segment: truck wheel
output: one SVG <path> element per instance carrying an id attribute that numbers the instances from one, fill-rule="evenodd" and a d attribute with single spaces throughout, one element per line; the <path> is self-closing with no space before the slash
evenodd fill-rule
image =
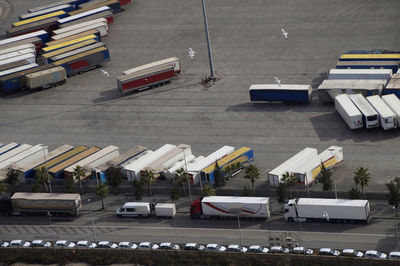
<path id="1" fill-rule="evenodd" d="M 294 222 L 294 219 L 291 217 L 289 217 L 288 220 L 288 222 Z"/>

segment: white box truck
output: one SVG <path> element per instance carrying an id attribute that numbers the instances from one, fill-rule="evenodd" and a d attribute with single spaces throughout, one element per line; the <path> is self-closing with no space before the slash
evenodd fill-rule
<path id="1" fill-rule="evenodd" d="M 355 105 L 350 99 L 347 94 L 341 94 L 335 97 L 335 108 L 336 110 L 345 122 L 349 127 L 350 129 L 354 129 L 363 128 L 363 124 L 362 115 L 361 113 Z"/>
<path id="2" fill-rule="evenodd" d="M 382 99 L 396 115 L 397 124 L 399 127 L 400 123 L 400 99 L 394 94 L 387 94 L 389 95 L 384 95 L 383 94 Z"/>
<path id="3" fill-rule="evenodd" d="M 385 130 L 392 129 L 397 127 L 397 122 L 395 113 L 390 109 L 382 99 L 382 98 L 377 95 L 372 96 L 366 97 L 367 100 L 375 110 L 378 113 L 381 127 Z"/>
<path id="4" fill-rule="evenodd" d="M 210 196 L 195 200 L 191 203 L 190 214 L 192 219 L 206 218 L 210 218 L 233 217 L 247 217 L 267 219 L 270 217 L 270 198 L 266 197 L 248 197 L 226 196 Z"/>
<path id="5" fill-rule="evenodd" d="M 175 204 L 167 203 L 157 203 L 155 206 L 155 215 L 158 217 L 172 218 L 175 217 L 176 213 L 176 206 Z"/>
<path id="6" fill-rule="evenodd" d="M 174 217 L 176 214 L 176 208 L 175 204 L 159 203 L 155 205 L 151 202 L 127 202 L 115 212 L 118 217 L 148 217 L 153 215 L 161 217 Z"/>
<path id="7" fill-rule="evenodd" d="M 291 222 L 295 221 L 297 222 L 314 221 L 314 220 L 318 221 L 337 222 L 335 221 L 363 222 L 368 223 L 370 220 L 370 206 L 368 200 L 333 199 L 317 198 L 301 198 L 297 199 L 292 199 L 287 202 L 284 207 L 284 220 Z"/>

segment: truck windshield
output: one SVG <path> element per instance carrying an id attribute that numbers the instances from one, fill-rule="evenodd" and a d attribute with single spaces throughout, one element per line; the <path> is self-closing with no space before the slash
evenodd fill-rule
<path id="1" fill-rule="evenodd" d="M 377 120 L 377 115 L 371 115 L 373 116 L 368 116 L 367 119 L 367 121 L 373 121 Z"/>

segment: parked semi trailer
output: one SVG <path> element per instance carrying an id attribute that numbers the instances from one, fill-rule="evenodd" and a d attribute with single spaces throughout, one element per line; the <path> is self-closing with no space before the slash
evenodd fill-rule
<path id="1" fill-rule="evenodd" d="M 358 108 L 356 106 L 351 100 L 347 94 L 341 94 L 335 97 L 335 106 L 336 110 L 340 115 L 345 122 L 349 127 L 350 129 L 354 129 L 363 128 L 363 124 L 362 115 Z"/>
<path id="2" fill-rule="evenodd" d="M 67 78 L 65 69 L 62 67 L 56 67 L 52 68 L 33 73 L 26 75 L 27 85 L 29 89 L 44 88 L 56 86 L 65 83 Z"/>
<path id="3" fill-rule="evenodd" d="M 392 94 L 387 94 L 389 95 L 384 95 L 383 94 L 382 99 L 396 115 L 397 124 L 399 127 L 400 123 L 400 100 L 396 95 Z"/>
<path id="4" fill-rule="evenodd" d="M 369 223 L 370 219 L 370 206 L 368 200 L 333 199 L 317 198 L 300 198 L 298 199 L 292 199 L 287 202 L 284 207 L 284 219 L 291 222 L 296 221 L 296 222 L 315 221 L 313 220 L 322 221 L 335 222 L 340 220 L 344 220 L 352 222 L 356 222 L 356 221 Z"/>
<path id="5" fill-rule="evenodd" d="M 394 72 L 390 69 L 331 69 L 328 74 L 328 79 L 351 79 L 355 80 L 366 79 L 385 79 L 389 81 L 393 73 Z"/>
<path id="6" fill-rule="evenodd" d="M 255 84 L 250 86 L 249 90 L 250 96 L 250 101 L 279 101 L 283 102 L 304 103 L 309 103 L 311 100 L 312 87 L 309 85 L 282 84 L 276 84 Z"/>
<path id="7" fill-rule="evenodd" d="M 381 127 L 385 130 L 396 128 L 397 128 L 397 122 L 395 113 L 390 109 L 382 99 L 380 96 L 376 95 L 372 96 L 366 97 L 367 102 L 368 101 L 378 114 L 380 122 Z"/>
<path id="8" fill-rule="evenodd" d="M 38 215 L 49 214 L 57 216 L 72 215 L 76 216 L 80 213 L 82 206 L 81 198 L 79 194 L 49 193 L 21 193 L 17 192 L 10 197 L 2 198 L 0 203 L 1 213 L 4 215 Z"/>
<path id="9" fill-rule="evenodd" d="M 270 216 L 270 198 L 266 197 L 248 197 L 226 196 L 211 196 L 209 197 L 205 197 L 195 200 L 191 203 L 190 214 L 192 219 L 206 218 L 210 218 L 217 217 L 215 218 L 226 217 L 242 217 L 257 218 L 268 219 Z"/>
<path id="10" fill-rule="evenodd" d="M 372 128 L 379 127 L 379 118 L 377 113 L 375 110 L 369 103 L 362 94 L 353 94 L 349 95 L 349 97 L 356 106 L 359 109 L 363 116 L 363 123 L 365 128 L 368 129 Z"/>

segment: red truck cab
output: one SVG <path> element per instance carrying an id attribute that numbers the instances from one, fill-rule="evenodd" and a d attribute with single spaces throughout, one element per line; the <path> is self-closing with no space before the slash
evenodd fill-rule
<path id="1" fill-rule="evenodd" d="M 202 213 L 202 209 L 201 202 L 202 198 L 199 198 L 199 199 L 192 201 L 190 209 L 190 215 L 192 219 L 199 219 L 201 217 Z"/>

